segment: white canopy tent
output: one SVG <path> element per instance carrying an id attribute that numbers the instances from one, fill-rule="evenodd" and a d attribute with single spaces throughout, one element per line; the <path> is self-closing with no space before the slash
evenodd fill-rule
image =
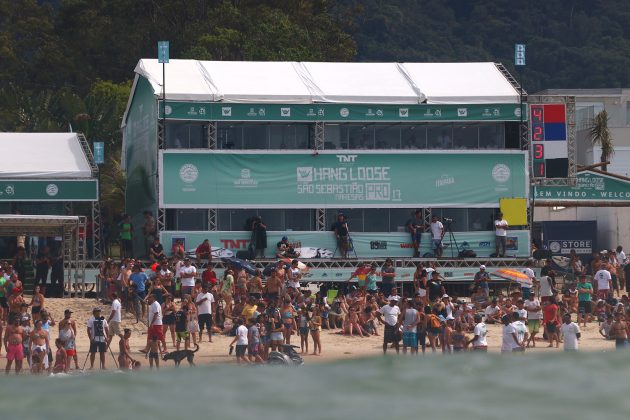
<path id="1" fill-rule="evenodd" d="M 183 60 L 171 60 L 166 66 L 166 99 L 174 101 L 222 102 L 231 103 L 290 103 L 301 104 L 316 103 L 405 104 L 423 103 L 434 104 L 448 104 L 519 103 L 519 92 L 493 62 L 467 63 L 364 63 L 292 62 L 239 62 Z M 156 96 L 162 96 L 162 65 L 155 59 L 141 59 L 135 69 L 136 77 L 143 76 L 150 82 Z"/>
<path id="2" fill-rule="evenodd" d="M 0 149 L 2 156 L 2 165 L 0 165 L 0 178 L 21 179 L 56 178 L 92 178 L 92 170 L 76 133 L 0 133 Z"/>

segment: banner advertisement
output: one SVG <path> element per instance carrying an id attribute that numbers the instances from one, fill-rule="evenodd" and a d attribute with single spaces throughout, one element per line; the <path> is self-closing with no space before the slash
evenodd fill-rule
<path id="1" fill-rule="evenodd" d="M 52 180 L 4 180 L 0 181 L 0 201 L 40 201 L 44 202 L 57 201 L 96 201 L 98 198 L 98 189 L 97 180 L 93 179 L 81 180 Z"/>
<path id="2" fill-rule="evenodd" d="M 536 201 L 547 201 L 586 202 L 603 202 L 601 203 L 630 201 L 630 182 L 614 177 L 590 171 L 585 171 L 578 173 L 575 186 L 536 186 L 533 193 Z"/>
<path id="3" fill-rule="evenodd" d="M 526 152 L 514 151 L 480 152 L 476 151 L 427 151 L 417 152 L 403 151 L 342 153 L 330 151 L 316 153 L 291 151 L 279 153 L 204 151 L 160 151 L 160 206 L 166 208 L 337 208 L 342 207 L 361 208 L 458 207 L 496 208 L 501 198 L 527 198 L 529 194 Z"/>
<path id="4" fill-rule="evenodd" d="M 264 258 L 275 259 L 276 245 L 286 235 L 292 247 L 300 250 L 303 258 L 340 258 L 333 232 L 309 231 L 268 231 L 267 236 L 267 246 Z M 363 258 L 412 258 L 413 248 L 409 233 L 377 233 L 365 232 L 351 234 L 354 251 L 349 253 L 350 257 Z M 205 239 L 209 239 L 212 247 L 228 250 L 233 256 L 239 251 L 247 251 L 250 242 L 251 232 L 243 231 L 199 231 L 195 232 L 165 231 L 160 233 L 162 243 L 167 253 L 169 253 L 174 240 L 179 238 L 183 242 L 185 249 L 192 252 Z M 443 239 L 444 246 L 443 257 L 458 257 L 457 248 L 471 250 L 479 257 L 487 257 L 495 252 L 494 231 L 482 231 L 480 232 L 454 232 L 454 238 L 458 245 L 447 236 Z M 529 242 L 529 230 L 513 230 L 508 233 L 507 257 L 526 257 L 530 255 Z M 425 233 L 422 238 L 420 250 L 421 255 L 432 252 L 430 233 Z"/>
<path id="5" fill-rule="evenodd" d="M 520 104 L 485 104 L 439 105 L 435 104 L 401 105 L 356 104 L 251 104 L 180 102 L 167 101 L 163 111 L 159 107 L 159 118 L 163 118 L 163 112 L 168 120 L 232 121 L 288 121 L 313 122 L 317 121 L 344 122 L 356 121 L 367 122 L 388 121 L 392 122 L 469 121 L 521 121 Z M 525 115 L 523 120 L 528 120 Z"/>

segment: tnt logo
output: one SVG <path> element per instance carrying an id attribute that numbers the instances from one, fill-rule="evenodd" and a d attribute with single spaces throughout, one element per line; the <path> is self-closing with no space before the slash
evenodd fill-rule
<path id="1" fill-rule="evenodd" d="M 353 163 L 355 162 L 358 155 L 336 155 L 337 158 L 340 163 Z"/>

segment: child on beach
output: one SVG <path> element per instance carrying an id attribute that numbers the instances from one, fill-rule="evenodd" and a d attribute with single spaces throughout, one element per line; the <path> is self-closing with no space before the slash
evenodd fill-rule
<path id="1" fill-rule="evenodd" d="M 309 324 L 310 318 L 306 307 L 299 308 L 299 332 L 301 343 L 301 353 L 308 353 Z"/>
<path id="2" fill-rule="evenodd" d="M 320 338 L 321 330 L 322 319 L 320 315 L 319 307 L 315 306 L 313 308 L 313 314 L 309 322 L 309 327 L 313 341 L 313 351 L 312 355 L 321 355 L 321 342 Z"/>
<path id="3" fill-rule="evenodd" d="M 63 341 L 58 338 L 55 342 L 57 349 L 55 356 L 55 364 L 53 368 L 53 373 L 64 373 L 68 371 L 67 356 L 64 346 Z"/>
<path id="4" fill-rule="evenodd" d="M 159 343 L 159 337 L 155 336 L 152 336 L 149 348 L 148 356 L 150 368 L 152 370 L 155 363 L 155 368 L 159 370 L 159 350 L 160 352 Z"/>

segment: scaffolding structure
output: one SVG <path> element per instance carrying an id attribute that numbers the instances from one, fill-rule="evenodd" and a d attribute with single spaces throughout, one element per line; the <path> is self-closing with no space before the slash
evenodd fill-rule
<path id="1" fill-rule="evenodd" d="M 70 294 L 74 287 L 75 293 L 81 293 L 81 297 L 85 297 L 86 244 L 85 240 L 86 228 L 86 216 L 56 216 L 0 215 L 0 236 L 20 236 L 18 235 L 49 237 L 61 237 L 61 254 L 63 259 L 64 275 L 64 289 Z"/>

